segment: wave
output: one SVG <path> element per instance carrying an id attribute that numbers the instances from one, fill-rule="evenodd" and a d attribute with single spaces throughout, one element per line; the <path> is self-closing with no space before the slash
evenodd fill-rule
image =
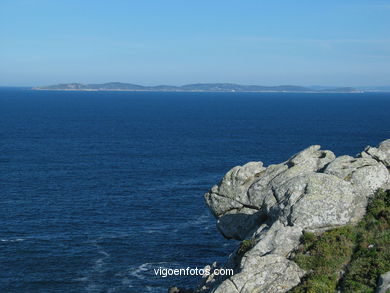
<path id="1" fill-rule="evenodd" d="M 145 280 L 148 276 L 146 275 L 150 275 L 153 274 L 154 276 L 154 269 L 157 269 L 161 267 L 164 268 L 167 264 L 171 267 L 178 266 L 178 264 L 176 263 L 162 262 L 152 262 L 148 263 L 144 263 L 140 265 L 129 268 L 126 272 L 126 274 L 137 278 L 138 279 Z M 145 273 L 148 272 L 148 274 Z"/>
<path id="2" fill-rule="evenodd" d="M 17 238 L 15 239 L 0 239 L 0 242 L 21 242 L 27 240 L 23 238 Z"/>

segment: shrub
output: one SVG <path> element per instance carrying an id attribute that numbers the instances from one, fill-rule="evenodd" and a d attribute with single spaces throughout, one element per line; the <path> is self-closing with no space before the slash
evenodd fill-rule
<path id="1" fill-rule="evenodd" d="M 244 254 L 252 248 L 256 243 L 255 239 L 253 238 L 245 240 L 244 239 L 241 243 L 237 253 L 240 256 L 244 255 Z"/>
<path id="2" fill-rule="evenodd" d="M 307 271 L 307 275 L 298 286 L 289 291 L 296 293 L 308 292 L 313 293 L 334 292 L 339 288 L 343 292 L 374 292 L 378 276 L 390 270 L 390 191 L 379 190 L 368 204 L 366 216 L 355 226 L 344 226 L 327 231 L 320 235 L 305 232 L 302 237 L 302 242 L 293 259 L 300 267 Z M 341 273 L 345 270 L 345 275 Z"/>

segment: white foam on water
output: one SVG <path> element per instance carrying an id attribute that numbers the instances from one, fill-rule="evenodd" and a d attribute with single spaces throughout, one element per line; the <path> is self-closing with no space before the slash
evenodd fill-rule
<path id="1" fill-rule="evenodd" d="M 94 283 L 90 284 L 89 283 L 87 287 L 86 288 L 86 292 L 103 292 L 102 287 L 102 285 L 98 285 Z"/>
<path id="2" fill-rule="evenodd" d="M 148 292 L 156 292 L 155 289 L 149 286 L 145 286 L 147 287 L 145 288 L 147 291 Z"/>
<path id="3" fill-rule="evenodd" d="M 88 281 L 88 277 L 80 277 L 82 278 L 77 278 L 73 280 L 79 282 L 84 282 Z"/>
<path id="4" fill-rule="evenodd" d="M 97 253 L 99 257 L 95 261 L 92 266 L 89 270 L 83 272 L 83 277 L 75 279 L 77 281 L 86 283 L 85 288 L 86 292 L 104 292 L 103 287 L 104 287 L 99 281 L 97 282 L 95 277 L 102 273 L 106 272 L 110 268 L 107 268 L 107 260 L 110 258 L 110 254 L 108 253 L 97 243 L 98 239 L 91 241 L 92 245 L 96 247 Z"/>
<path id="5" fill-rule="evenodd" d="M 150 268 L 151 263 L 145 263 L 129 271 L 129 275 L 130 275 L 139 279 L 144 280 L 146 278 L 146 274 L 142 274 L 145 272 L 149 270 Z"/>
<path id="6" fill-rule="evenodd" d="M 136 266 L 133 267 L 127 270 L 125 274 L 128 276 L 131 276 L 141 280 L 145 280 L 146 279 L 151 277 L 149 276 L 155 275 L 155 271 L 154 270 L 159 268 L 163 268 L 168 265 L 170 269 L 171 268 L 178 266 L 180 264 L 175 263 L 163 262 L 153 262 L 151 263 L 146 263 Z"/>
<path id="7" fill-rule="evenodd" d="M 151 262 L 149 263 L 145 263 L 138 265 L 134 265 L 123 271 L 118 272 L 114 275 L 121 279 L 121 284 L 114 287 L 110 288 L 109 292 L 139 292 L 134 290 L 135 287 L 143 286 L 144 291 L 149 292 L 166 292 L 166 287 L 152 287 L 145 284 L 150 283 L 151 279 L 155 274 L 154 269 L 162 268 L 165 266 L 178 266 L 178 263 L 158 262 Z"/>
<path id="8" fill-rule="evenodd" d="M 97 240 L 93 241 L 93 243 L 97 249 L 97 253 L 102 256 L 95 261 L 93 268 L 93 270 L 99 273 L 101 273 L 105 271 L 107 269 L 105 268 L 107 259 L 110 257 L 110 254 L 105 251 L 97 242 Z"/>
<path id="9" fill-rule="evenodd" d="M 27 240 L 22 238 L 17 238 L 15 239 L 0 239 L 0 242 L 19 242 Z"/>

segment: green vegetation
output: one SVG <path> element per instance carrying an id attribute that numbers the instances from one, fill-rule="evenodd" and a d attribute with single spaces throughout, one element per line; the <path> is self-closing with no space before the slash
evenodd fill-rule
<path id="1" fill-rule="evenodd" d="M 304 233 L 302 241 L 303 241 L 302 247 L 298 250 L 294 260 L 299 266 L 308 272 L 307 276 L 300 285 L 291 290 L 294 292 L 313 292 L 326 293 L 335 291 L 340 277 L 340 272 L 349 262 L 353 252 L 356 235 L 353 227 L 349 226 L 345 226 L 325 232 L 321 235 L 317 235 L 310 233 Z"/>
<path id="2" fill-rule="evenodd" d="M 386 191 L 379 191 L 374 199 L 370 204 L 366 215 L 356 228 L 357 232 L 357 238 L 355 251 L 353 255 L 346 274 L 342 281 L 342 286 L 346 292 L 374 292 L 374 290 L 378 276 L 390 270 L 390 190 Z"/>
<path id="3" fill-rule="evenodd" d="M 244 255 L 247 251 L 251 249 L 256 243 L 255 239 L 252 238 L 252 239 L 243 240 L 241 243 L 237 253 L 240 256 Z"/>
<path id="4" fill-rule="evenodd" d="M 390 191 L 379 190 L 369 204 L 364 218 L 355 226 L 346 226 L 333 229 L 318 235 L 311 233 L 304 233 L 301 246 L 296 252 L 293 260 L 302 268 L 308 272 L 307 276 L 303 279 L 301 284 L 289 291 L 295 293 L 310 293 L 335 292 L 338 287 L 343 292 L 374 292 L 378 276 L 385 272 L 390 271 Z"/>

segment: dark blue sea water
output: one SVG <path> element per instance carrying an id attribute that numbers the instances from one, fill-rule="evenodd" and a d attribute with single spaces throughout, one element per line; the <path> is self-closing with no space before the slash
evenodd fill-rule
<path id="1" fill-rule="evenodd" d="M 76 92 L 60 92 L 0 89 L 0 292 L 165 292 L 170 285 L 193 286 L 199 280 L 193 277 L 173 277 L 163 278 L 155 276 L 153 269 L 161 266 L 171 268 L 201 267 L 216 260 L 224 260 L 235 243 L 223 239 L 216 230 L 214 220 L 203 201 L 203 194 L 232 167 L 253 160 L 262 160 L 265 164 L 276 163 L 284 160 L 308 145 L 318 144 L 339 154 L 356 154 L 368 144 L 374 145 L 390 136 L 390 94 L 318 94 L 184 93 Z"/>

